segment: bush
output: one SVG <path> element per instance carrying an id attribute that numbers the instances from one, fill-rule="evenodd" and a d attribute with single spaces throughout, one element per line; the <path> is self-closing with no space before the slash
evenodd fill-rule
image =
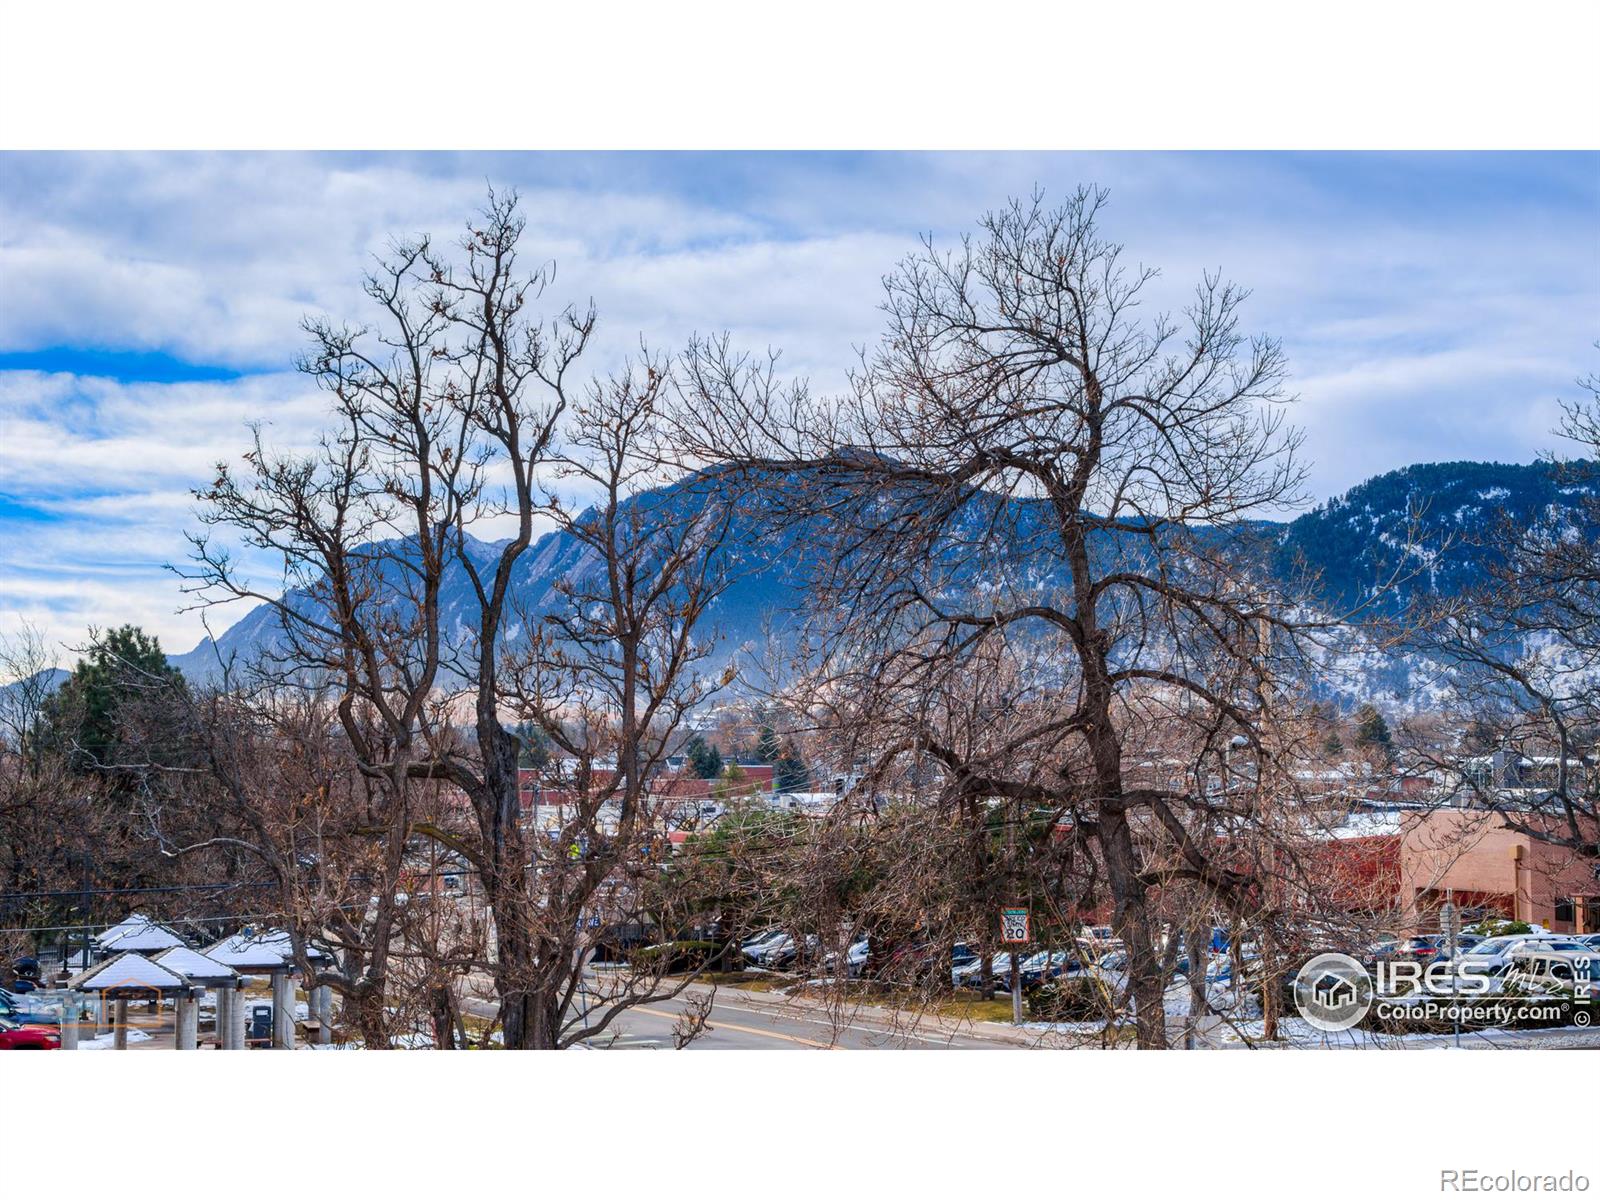
<path id="1" fill-rule="evenodd" d="M 1058 1022 L 1074 1022 L 1100 1020 L 1107 1015 L 1109 1000 L 1105 991 L 1098 981 L 1086 977 L 1070 978 L 1055 979 L 1035 989 L 1027 997 L 1028 1013 L 1031 1020 Z"/>
<path id="2" fill-rule="evenodd" d="M 628 960 L 634 965 L 660 971 L 664 974 L 676 974 L 712 966 L 724 971 L 737 971 L 743 968 L 743 959 L 738 947 L 711 940 L 679 940 L 643 947 L 632 952 Z"/>

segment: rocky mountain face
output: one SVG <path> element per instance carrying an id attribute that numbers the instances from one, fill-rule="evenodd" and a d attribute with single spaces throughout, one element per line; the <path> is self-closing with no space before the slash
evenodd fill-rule
<path id="1" fill-rule="evenodd" d="M 1256 522 L 1246 532 L 1261 546 L 1264 568 L 1303 589 L 1316 609 L 1331 614 L 1393 615 L 1421 594 L 1454 596 L 1481 580 L 1503 543 L 1507 523 L 1575 522 L 1571 536 L 1600 537 L 1577 503 L 1587 488 L 1548 466 L 1463 462 L 1419 465 L 1375 477 L 1287 523 Z M 792 638 L 800 629 L 809 580 L 820 562 L 817 541 L 798 529 L 772 534 L 753 513 L 736 522 L 724 550 L 733 581 L 711 610 L 709 624 L 728 651 Z M 1356 630 L 1331 647 L 1319 689 L 1326 697 L 1350 704 L 1370 699 L 1390 708 L 1425 708 L 1443 702 L 1448 683 L 1426 659 L 1382 650 Z M 521 557 L 515 585 L 521 608 L 531 618 L 563 601 L 559 586 L 597 568 L 589 553 L 571 536 L 556 531 L 542 538 Z M 1028 531 L 1040 514 L 1034 501 L 984 498 L 975 502 L 972 524 L 988 526 L 993 504 L 1011 509 L 999 526 L 1009 531 L 1014 543 L 996 550 L 1011 578 L 1046 588 L 1066 581 L 1065 566 L 1034 546 Z M 212 644 L 209 640 L 170 661 L 194 679 L 215 674 L 219 658 L 246 657 L 277 642 L 279 618 L 265 605 L 247 614 Z M 457 568 L 447 578 L 442 596 L 445 629 L 470 628 L 476 604 L 465 572 Z M 702 501 L 698 487 L 676 486 L 651 495 L 649 502 L 677 506 L 686 519 Z M 1109 534 L 1103 553 L 1137 556 L 1139 537 Z M 498 550 L 494 543 L 471 541 L 467 553 L 486 564 Z M 983 587 L 985 581 L 954 568 L 957 586 Z M 290 603 L 315 603 L 309 595 L 290 593 Z M 1196 530 L 1197 540 L 1222 537 L 1219 531 Z"/>

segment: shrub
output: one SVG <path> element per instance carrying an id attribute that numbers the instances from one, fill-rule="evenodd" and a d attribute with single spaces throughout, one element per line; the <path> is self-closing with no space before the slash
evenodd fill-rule
<path id="1" fill-rule="evenodd" d="M 727 946 L 721 942 L 706 940 L 678 940 L 639 948 L 631 953 L 629 961 L 635 965 L 670 974 L 686 972 L 713 965 L 722 970 L 732 971 L 742 969 L 742 957 L 737 946 Z"/>
<path id="2" fill-rule="evenodd" d="M 1035 989 L 1026 997 L 1030 1019 L 1042 1021 L 1063 1022 L 1091 1021 L 1105 1018 L 1110 1002 L 1104 989 L 1098 981 L 1087 977 L 1055 979 Z"/>

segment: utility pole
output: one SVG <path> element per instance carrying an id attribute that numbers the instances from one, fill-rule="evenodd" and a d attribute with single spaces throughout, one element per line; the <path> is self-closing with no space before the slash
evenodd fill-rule
<path id="1" fill-rule="evenodd" d="M 1267 878 L 1263 881 L 1263 918 L 1259 944 L 1263 1038 L 1268 1041 L 1277 1041 L 1279 1037 L 1278 1018 L 1279 991 L 1276 958 L 1277 949 L 1272 928 L 1275 917 L 1277 851 L 1269 833 L 1266 855 Z M 1271 626 L 1264 617 L 1256 622 L 1256 652 L 1261 665 L 1260 706 L 1264 710 L 1270 706 L 1275 689 L 1271 661 Z M 1264 788 L 1259 758 L 1253 781 L 1263 810 L 1273 808 L 1271 791 Z M 1243 748 L 1249 742 L 1241 735 L 1235 735 L 1230 744 Z M 1274 827 L 1269 820 L 1267 827 L 1271 831 Z"/>
<path id="2" fill-rule="evenodd" d="M 1014 948 L 1010 956 L 1010 973 L 1013 1019 L 1014 1026 L 1023 1024 L 1020 967 L 1020 951 Z"/>
<path id="3" fill-rule="evenodd" d="M 1446 904 L 1443 917 L 1451 966 L 1452 987 L 1450 996 L 1453 1021 L 1453 1034 L 1455 1047 L 1460 1049 L 1460 969 L 1457 957 L 1459 919 L 1453 896 L 1453 887 L 1446 887 Z"/>
<path id="4" fill-rule="evenodd" d="M 1009 952 L 1009 975 L 1012 1006 L 1013 1025 L 1023 1025 L 1020 966 L 1020 945 L 1012 945 Z M 1014 879 L 1016 875 L 1015 850 L 1015 818 L 1007 822 L 1008 868 Z"/>

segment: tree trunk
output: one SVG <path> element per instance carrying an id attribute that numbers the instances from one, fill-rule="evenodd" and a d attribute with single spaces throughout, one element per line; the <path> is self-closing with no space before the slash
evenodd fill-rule
<path id="1" fill-rule="evenodd" d="M 1201 1023 L 1209 1012 L 1206 1000 L 1206 952 L 1209 946 L 1209 931 L 1197 917 L 1188 923 L 1184 934 L 1188 968 L 1186 973 L 1189 995 L 1189 1010 L 1186 1025 L 1185 1049 L 1196 1049 L 1199 1040 Z"/>
<path id="2" fill-rule="evenodd" d="M 453 992 L 448 984 L 436 985 L 430 989 L 430 1014 L 436 1049 L 456 1050 L 456 1018 Z"/>
<path id="3" fill-rule="evenodd" d="M 366 1049 L 392 1049 L 388 1028 L 388 1016 L 384 1001 L 383 988 L 379 986 L 374 988 L 364 987 L 343 1006 L 344 1011 L 349 1012 Z"/>
<path id="4" fill-rule="evenodd" d="M 1151 935 L 1145 886 L 1138 878 L 1138 861 L 1126 815 L 1118 808 L 1107 808 L 1100 819 L 1101 843 L 1109 887 L 1113 897 L 1116 929 L 1124 943 L 1135 1010 L 1137 1043 L 1140 1049 L 1166 1049 L 1165 1011 L 1160 966 Z"/>
<path id="5" fill-rule="evenodd" d="M 520 927 L 520 906 L 513 901 L 494 903 L 497 953 L 495 975 L 497 991 L 501 998 L 500 1019 L 505 1049 L 518 1050 L 548 1048 L 539 1042 L 539 1022 L 535 1019 L 536 997 L 527 988 L 535 966 L 533 946 Z"/>

